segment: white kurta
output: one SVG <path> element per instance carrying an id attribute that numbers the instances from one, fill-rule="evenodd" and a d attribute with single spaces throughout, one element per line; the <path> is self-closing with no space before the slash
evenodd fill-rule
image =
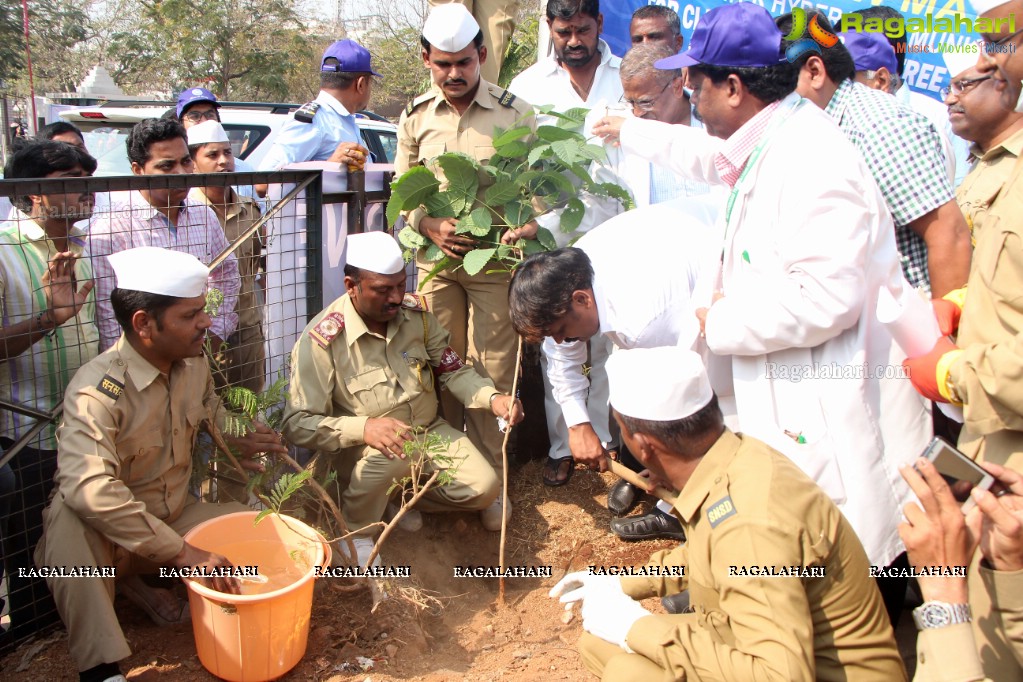
<path id="1" fill-rule="evenodd" d="M 908 284 L 903 277 L 895 244 L 893 222 L 879 190 L 856 150 L 823 110 L 803 105 L 773 132 L 770 142 L 740 186 L 726 235 L 718 282 L 724 297 L 710 308 L 705 337 L 712 352 L 730 357 L 740 429 L 786 454 L 827 492 L 853 525 L 874 565 L 888 565 L 903 549 L 897 530 L 909 492 L 897 469 L 917 457 L 932 436 L 928 408 L 907 379 L 898 378 L 903 354 L 876 316 L 878 293 L 885 286 L 898 297 Z M 626 152 L 641 154 L 680 173 L 712 183 L 721 182 L 712 160 L 724 141 L 690 129 L 631 118 L 622 128 L 621 143 Z M 783 111 L 799 97 L 793 94 L 778 110 Z"/>

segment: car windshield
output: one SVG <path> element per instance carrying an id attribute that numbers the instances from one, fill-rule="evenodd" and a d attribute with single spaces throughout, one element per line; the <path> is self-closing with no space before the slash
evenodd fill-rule
<path id="1" fill-rule="evenodd" d="M 83 133 L 86 147 L 91 155 L 97 160 L 98 166 L 95 175 L 101 176 L 132 175 L 130 162 L 127 157 L 126 142 L 129 128 L 99 127 Z"/>

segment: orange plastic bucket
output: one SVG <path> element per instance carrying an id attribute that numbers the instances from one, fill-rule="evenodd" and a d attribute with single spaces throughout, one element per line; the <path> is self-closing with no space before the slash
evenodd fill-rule
<path id="1" fill-rule="evenodd" d="M 286 516 L 269 515 L 253 526 L 257 511 L 228 514 L 199 524 L 184 536 L 185 540 L 196 547 L 226 556 L 237 567 L 258 567 L 259 574 L 269 579 L 266 584 L 241 581 L 243 594 L 235 595 L 217 592 L 194 580 L 185 580 L 189 593 L 189 603 L 198 656 L 204 667 L 214 675 L 232 682 L 262 682 L 280 677 L 294 667 L 306 652 L 316 566 L 330 566 L 330 547 L 319 533 L 299 520 Z"/>

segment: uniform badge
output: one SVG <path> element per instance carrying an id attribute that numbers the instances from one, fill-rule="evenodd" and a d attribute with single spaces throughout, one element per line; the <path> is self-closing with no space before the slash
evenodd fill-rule
<path id="1" fill-rule="evenodd" d="M 429 310 L 428 305 L 425 298 L 419 295 L 411 293 L 406 293 L 403 298 L 402 307 L 411 310 L 424 312 Z"/>
<path id="2" fill-rule="evenodd" d="M 305 104 L 295 112 L 294 119 L 304 123 L 312 123 L 315 115 L 320 107 L 319 103 L 314 101 Z"/>
<path id="3" fill-rule="evenodd" d="M 309 336 L 322 348 L 326 348 L 331 342 L 344 328 L 344 318 L 342 314 L 334 312 L 327 315 L 309 332 Z"/>
<path id="4" fill-rule="evenodd" d="M 728 518 L 736 514 L 736 510 L 730 496 L 722 499 L 712 505 L 707 512 L 708 521 L 710 522 L 711 528 L 714 528 Z"/>
<path id="5" fill-rule="evenodd" d="M 511 108 L 516 98 L 516 96 L 507 90 L 504 90 L 498 100 L 500 104 L 506 107 Z"/>
<path id="6" fill-rule="evenodd" d="M 442 353 L 441 361 L 436 371 L 437 375 L 456 371 L 464 367 L 464 362 L 457 353 L 449 345 Z"/>
<path id="7" fill-rule="evenodd" d="M 104 375 L 100 381 L 96 388 L 105 395 L 115 400 L 116 400 L 123 394 L 124 388 L 124 384 L 109 375 Z"/>
<path id="8" fill-rule="evenodd" d="M 427 92 L 409 102 L 405 110 L 406 117 L 407 116 L 411 115 L 417 106 L 434 98 L 434 94 L 431 92 Z"/>

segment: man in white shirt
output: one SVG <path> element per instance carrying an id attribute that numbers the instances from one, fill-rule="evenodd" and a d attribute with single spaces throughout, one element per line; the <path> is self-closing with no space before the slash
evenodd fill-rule
<path id="1" fill-rule="evenodd" d="M 592 376 L 583 375 L 583 367 L 587 362 L 587 342 L 602 336 L 620 348 L 675 346 L 692 347 L 698 336 L 690 298 L 697 280 L 698 264 L 711 258 L 710 249 L 721 241 L 711 221 L 691 200 L 679 200 L 630 211 L 615 217 L 580 238 L 574 247 L 533 255 L 516 270 L 509 292 L 510 313 L 513 326 L 529 342 L 543 341 L 542 351 L 547 361 L 546 374 L 568 430 L 571 457 L 593 468 L 607 469 L 607 439 L 590 420 L 594 402 L 601 400 L 606 415 L 608 393 L 595 394 L 591 386 Z M 662 510 L 651 515 L 613 522 L 612 528 L 625 539 L 667 537 L 683 540 L 679 521 Z"/>
<path id="2" fill-rule="evenodd" d="M 598 0 L 549 0 L 546 7 L 547 22 L 551 33 L 554 55 L 543 58 L 513 79 L 508 89 L 512 93 L 536 106 L 552 105 L 557 112 L 579 107 L 593 109 L 618 104 L 623 93 L 619 75 L 621 59 L 614 55 L 605 41 L 599 38 L 603 23 Z M 537 119 L 541 125 L 551 121 L 542 116 Z"/>
<path id="3" fill-rule="evenodd" d="M 882 287 L 897 299 L 909 291 L 896 250 L 893 223 L 882 195 L 859 152 L 826 113 L 794 92 L 800 71 L 783 56 L 781 32 L 765 9 L 746 2 L 718 7 L 703 16 L 687 52 L 658 65 L 667 68 L 688 67 L 696 110 L 713 138 L 687 128 L 634 119 L 619 122 L 621 147 L 704 181 L 726 185 L 731 191 L 721 223 L 723 237 L 715 254 L 706 294 L 698 296 L 707 345 L 713 354 L 730 358 L 739 425 L 743 432 L 764 441 L 790 458 L 829 494 L 856 530 L 873 566 L 889 566 L 904 551 L 897 530 L 901 508 L 910 494 L 897 467 L 918 454 L 931 437 L 929 411 L 898 367 L 904 354 L 876 317 Z M 825 150 L 826 165 L 806 164 L 806 155 L 791 150 Z M 903 598 L 903 594 L 882 592 L 891 615 Z M 603 121 L 593 131 L 604 138 L 613 133 L 614 121 Z"/>

